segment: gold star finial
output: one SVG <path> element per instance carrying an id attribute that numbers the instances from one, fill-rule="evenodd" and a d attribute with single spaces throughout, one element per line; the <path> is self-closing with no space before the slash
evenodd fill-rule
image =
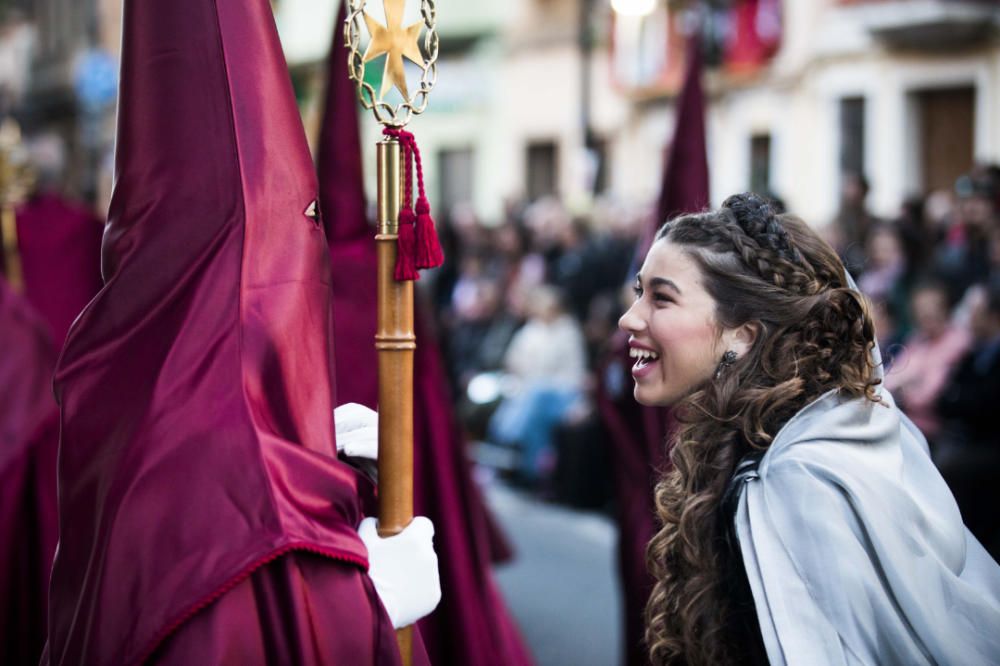
<path id="1" fill-rule="evenodd" d="M 366 63 L 384 54 L 387 56 L 380 94 L 380 99 L 384 97 L 389 88 L 393 85 L 400 91 L 405 99 L 410 99 L 406 83 L 403 61 L 404 56 L 420 66 L 424 63 L 418 42 L 423 23 L 419 21 L 404 28 L 402 23 L 405 0 L 384 0 L 386 22 L 384 26 L 365 12 L 364 17 L 371 39 L 363 58 Z"/>

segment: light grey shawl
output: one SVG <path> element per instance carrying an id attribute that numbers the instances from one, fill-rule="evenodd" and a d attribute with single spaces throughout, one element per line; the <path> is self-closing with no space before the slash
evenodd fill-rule
<path id="1" fill-rule="evenodd" d="M 952 494 L 929 457 L 926 439 L 897 407 L 888 391 L 881 389 L 882 404 L 847 398 L 832 390 L 803 409 L 782 428 L 741 491 L 734 521 L 769 661 L 779 665 L 824 666 L 830 664 L 1000 664 L 1000 568 L 965 527 Z"/>

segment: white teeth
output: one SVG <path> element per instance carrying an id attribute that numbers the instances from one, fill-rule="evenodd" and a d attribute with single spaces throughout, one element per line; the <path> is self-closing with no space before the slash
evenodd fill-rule
<path id="1" fill-rule="evenodd" d="M 660 356 L 655 352 L 644 349 L 632 347 L 630 350 L 630 357 L 643 360 L 644 361 L 657 360 Z"/>

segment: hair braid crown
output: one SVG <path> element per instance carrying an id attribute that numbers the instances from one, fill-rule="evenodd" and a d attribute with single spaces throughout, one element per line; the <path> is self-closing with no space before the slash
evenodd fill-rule
<path id="1" fill-rule="evenodd" d="M 792 241 L 787 231 L 769 203 L 759 195 L 750 192 L 728 196 L 721 209 L 728 211 L 739 231 L 733 234 L 734 245 L 745 263 L 766 281 L 798 295 L 811 296 L 822 290 L 825 286 L 814 268 L 804 257 Z"/>

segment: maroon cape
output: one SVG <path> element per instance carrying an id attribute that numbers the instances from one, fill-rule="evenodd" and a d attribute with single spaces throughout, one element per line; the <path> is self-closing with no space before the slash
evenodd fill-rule
<path id="1" fill-rule="evenodd" d="M 398 664 L 388 619 L 365 572 L 367 552 L 356 533 L 362 498 L 374 490 L 364 476 L 337 458 L 332 420 L 333 394 L 328 251 L 321 221 L 310 214 L 318 194 L 315 175 L 267 0 L 126 0 L 115 185 L 103 249 L 104 288 L 71 328 L 55 375 L 62 431 L 59 465 L 60 544 L 52 573 L 48 646 L 42 664 L 229 663 Z"/>
<path id="2" fill-rule="evenodd" d="M 600 374 L 603 380 L 598 390 L 598 407 L 612 440 L 611 450 L 619 531 L 619 564 L 624 594 L 626 664 L 636 666 L 648 663 L 647 651 L 643 642 L 644 630 L 643 612 L 654 583 L 646 568 L 645 552 L 649 541 L 658 529 L 653 502 L 653 489 L 658 478 L 667 465 L 667 436 L 671 423 L 668 409 L 640 406 L 633 397 L 632 361 L 628 356 L 627 335 L 619 334 L 613 341 Z M 689 43 L 686 77 L 677 105 L 677 117 L 673 139 L 664 173 L 655 217 L 640 239 L 635 264 L 641 265 L 658 228 L 669 219 L 681 213 L 701 210 L 708 205 L 709 191 L 704 118 L 704 98 L 700 79 L 702 67 L 700 41 L 696 38 Z"/>
<path id="3" fill-rule="evenodd" d="M 52 393 L 51 379 L 57 353 L 73 320 L 100 288 L 100 246 L 103 227 L 94 215 L 55 193 L 38 192 L 16 210 L 18 250 L 25 284 L 23 296 L 6 291 L 0 334 L 0 364 L 4 364 L 0 429 L 6 433 L 0 464 L 0 508 L 2 512 L 0 572 L 0 664 L 37 664 L 46 635 L 48 580 L 58 532 L 58 515 L 56 505 L 56 457 L 58 442 L 57 406 Z M 42 427 L 25 431 L 26 422 L 41 412 L 48 414 Z"/>
<path id="4" fill-rule="evenodd" d="M 55 466 L 58 437 L 56 405 L 51 392 L 51 375 L 55 360 L 55 352 L 45 323 L 26 299 L 13 292 L 0 276 L 0 663 L 15 666 L 38 663 L 45 638 L 48 579 L 57 537 Z"/>
<path id="5" fill-rule="evenodd" d="M 103 227 L 92 213 L 52 192 L 38 192 L 16 209 L 18 252 L 25 282 L 23 296 L 7 292 L 0 328 L 0 364 L 4 364 L 0 429 L 7 434 L 0 460 L 0 532 L 0 579 L 0 664 L 37 664 L 46 635 L 48 580 L 58 532 L 58 514 L 56 504 L 56 457 L 58 442 L 57 406 L 52 393 L 51 378 L 56 356 L 71 322 L 100 288 L 100 246 Z M 39 412 L 47 413 L 44 426 L 26 431 L 24 419 L 31 419 Z"/>
<path id="6" fill-rule="evenodd" d="M 447 380 L 427 310 L 418 304 L 416 312 L 417 350 L 415 360 L 415 511 L 434 521 L 442 587 L 442 604 L 419 624 L 433 664 L 517 666 L 531 661 L 491 577 L 490 560 L 500 541 L 478 489 L 471 477 L 464 438 L 453 411 Z M 338 403 L 354 402 L 377 408 L 377 358 L 374 346 L 376 323 L 376 260 L 373 228 L 366 221 L 356 96 L 348 77 L 342 32 L 343 8 L 334 32 L 325 114 L 319 149 L 321 196 L 332 262 Z"/>
<path id="7" fill-rule="evenodd" d="M 600 374 L 603 380 L 598 387 L 597 400 L 598 408 L 611 440 L 612 473 L 614 482 L 616 519 L 619 527 L 618 562 L 623 591 L 625 663 L 634 666 L 648 664 L 648 654 L 644 641 L 644 609 L 654 584 L 646 566 L 646 547 L 657 530 L 653 498 L 654 487 L 667 461 L 666 441 L 670 425 L 669 410 L 642 406 L 633 397 L 632 365 L 627 354 L 627 336 L 619 334 L 612 342 L 612 352 L 605 358 Z"/>
<path id="8" fill-rule="evenodd" d="M 100 271 L 100 250 L 103 227 L 98 218 L 89 211 L 57 194 L 42 192 L 34 196 L 17 209 L 17 238 L 25 284 L 25 296 L 48 323 L 52 339 L 59 349 L 62 345 L 71 323 L 102 286 Z"/>

